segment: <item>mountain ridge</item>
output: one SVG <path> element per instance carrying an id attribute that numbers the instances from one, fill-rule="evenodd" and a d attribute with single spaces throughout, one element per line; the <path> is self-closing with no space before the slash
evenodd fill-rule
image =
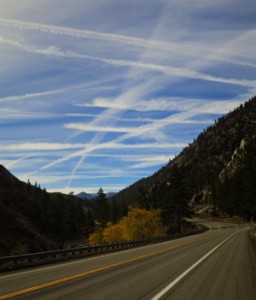
<path id="1" fill-rule="evenodd" d="M 37 186 L 34 186 L 29 183 L 22 182 L 9 172 L 4 166 L 0 165 L 0 256 L 42 251 L 55 249 L 60 247 L 67 242 L 82 237 L 86 240 L 87 228 L 93 226 L 93 221 L 86 206 L 83 201 L 74 196 L 57 193 L 49 193 Z"/>
<path id="2" fill-rule="evenodd" d="M 216 120 L 214 124 L 205 129 L 193 142 L 183 149 L 179 155 L 178 155 L 166 165 L 152 175 L 136 182 L 116 195 L 116 199 L 129 203 L 144 202 L 146 206 L 150 207 L 154 206 L 154 202 L 158 201 L 158 207 L 162 208 L 161 199 L 152 199 L 156 193 L 162 194 L 162 197 L 166 197 L 167 190 L 165 186 L 170 180 L 171 174 L 175 166 L 179 169 L 183 169 L 183 176 L 184 186 L 188 191 L 188 203 L 193 199 L 197 199 L 197 203 L 201 201 L 212 202 L 213 191 L 220 183 L 221 174 L 230 177 L 236 173 L 248 148 L 256 144 L 256 97 L 253 98 L 241 105 L 233 111 Z M 142 197 L 146 198 L 143 200 L 132 201 L 131 199 L 138 199 Z"/>
<path id="3" fill-rule="evenodd" d="M 0 163 L 0 178 L 4 178 L 3 177 L 7 178 L 12 181 L 18 181 L 18 179 L 9 171 L 2 165 Z"/>

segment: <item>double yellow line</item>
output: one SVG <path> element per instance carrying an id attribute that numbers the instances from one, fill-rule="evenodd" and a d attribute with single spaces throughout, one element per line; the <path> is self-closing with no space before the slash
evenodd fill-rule
<path id="1" fill-rule="evenodd" d="M 172 250 L 186 246 L 208 238 L 209 237 L 203 237 L 205 238 L 200 237 L 202 238 L 195 239 L 192 241 L 183 243 L 179 245 L 170 247 L 170 248 L 153 252 L 133 258 L 109 265 L 97 268 L 84 272 L 63 278 L 33 286 L 32 287 L 20 290 L 7 294 L 0 296 L 0 300 L 2 300 L 9 299 L 13 297 L 22 295 L 39 290 L 41 289 L 50 287 L 63 283 L 73 280 L 91 275 L 99 272 L 108 270 L 117 267 L 129 264 L 147 258 L 151 257 L 168 252 Z"/>

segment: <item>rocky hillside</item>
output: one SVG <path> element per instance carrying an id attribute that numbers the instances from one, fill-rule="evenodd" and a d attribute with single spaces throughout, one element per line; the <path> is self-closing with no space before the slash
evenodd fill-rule
<path id="1" fill-rule="evenodd" d="M 122 191 L 115 197 L 127 203 L 142 204 L 150 207 L 155 206 L 163 209 L 168 201 L 163 199 L 168 198 L 170 193 L 170 185 L 172 190 L 177 189 L 177 186 L 173 185 L 173 177 L 181 177 L 180 184 L 186 192 L 186 198 L 187 204 L 193 205 L 197 205 L 203 202 L 211 204 L 213 208 L 218 212 L 228 212 L 228 207 L 223 206 L 219 190 L 223 189 L 223 182 L 227 182 L 242 170 L 250 160 L 251 170 L 247 172 L 250 176 L 254 176 L 249 188 L 251 190 L 251 185 L 256 186 L 255 179 L 256 172 L 255 167 L 255 155 L 256 133 L 256 96 L 247 102 L 228 114 L 222 117 L 211 126 L 203 131 L 194 142 L 187 146 L 179 155 L 160 170 L 148 178 L 139 181 Z M 245 192 L 245 186 L 241 191 L 240 195 Z M 237 208 L 234 213 L 241 214 Z M 251 202 L 256 203 L 255 197 Z M 243 181 L 249 181 L 244 177 Z M 252 210 L 253 203 L 249 209 Z"/>

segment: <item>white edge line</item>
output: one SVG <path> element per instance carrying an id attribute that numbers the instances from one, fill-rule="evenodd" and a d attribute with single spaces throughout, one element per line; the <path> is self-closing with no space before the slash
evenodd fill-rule
<path id="1" fill-rule="evenodd" d="M 185 271 L 168 285 L 164 288 L 150 300 L 157 300 L 159 299 L 171 289 L 180 281 L 189 273 L 195 268 L 209 256 L 225 243 L 235 235 L 239 231 L 236 231 L 219 244 L 206 254 L 200 259 Z"/>

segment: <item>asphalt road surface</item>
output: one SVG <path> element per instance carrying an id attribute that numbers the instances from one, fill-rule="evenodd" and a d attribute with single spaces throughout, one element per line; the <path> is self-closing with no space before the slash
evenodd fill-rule
<path id="1" fill-rule="evenodd" d="M 111 300 L 115 299 L 126 300 L 147 299 L 218 300 L 231 300 L 235 299 L 248 300 L 256 300 L 256 259 L 252 249 L 246 228 L 240 228 L 231 224 L 214 223 L 207 223 L 210 230 L 202 234 L 138 248 L 73 261 L 64 263 L 7 273 L 0 275 L 0 299 L 44 299 L 68 299 L 73 300 L 80 299 L 97 300 L 106 299 Z"/>

